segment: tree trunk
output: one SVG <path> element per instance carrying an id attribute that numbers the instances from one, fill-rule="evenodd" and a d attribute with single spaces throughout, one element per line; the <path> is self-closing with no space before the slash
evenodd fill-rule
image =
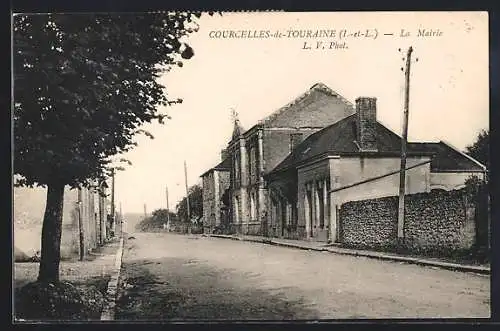
<path id="1" fill-rule="evenodd" d="M 47 198 L 42 230 L 41 253 L 41 258 L 39 270 L 38 281 L 43 282 L 51 283 L 59 281 L 60 246 L 61 242 L 64 192 L 64 184 L 58 183 L 50 183 L 47 187 Z"/>

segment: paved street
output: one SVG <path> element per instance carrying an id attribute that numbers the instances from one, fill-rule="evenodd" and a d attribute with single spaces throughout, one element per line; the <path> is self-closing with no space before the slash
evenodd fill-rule
<path id="1" fill-rule="evenodd" d="M 489 299 L 490 287 L 489 276 L 472 274 L 352 256 L 346 256 L 322 252 L 306 251 L 247 242 L 207 237 L 160 233 L 132 233 L 135 238 L 127 241 L 123 256 L 122 281 L 117 307 L 116 320 L 160 319 L 181 320 L 190 319 L 270 319 L 274 320 L 293 319 L 328 319 L 361 318 L 490 317 Z"/>

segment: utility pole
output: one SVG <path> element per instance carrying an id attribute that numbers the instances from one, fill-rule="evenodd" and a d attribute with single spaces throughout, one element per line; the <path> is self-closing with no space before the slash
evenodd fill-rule
<path id="1" fill-rule="evenodd" d="M 187 173 L 187 168 L 186 161 L 184 161 L 185 179 L 185 183 L 187 198 L 186 196 L 187 202 L 187 213 L 188 221 L 190 221 L 190 209 L 189 192 L 188 188 Z"/>
<path id="2" fill-rule="evenodd" d="M 407 52 L 406 62 L 405 77 L 404 113 L 401 146 L 401 157 L 400 176 L 399 195 L 398 216 L 397 231 L 398 239 L 403 239 L 404 237 L 405 204 L 405 194 L 406 172 L 407 135 L 408 131 L 409 105 L 409 96 L 410 78 L 411 56 L 414 49 L 410 46 Z"/>
<path id="3" fill-rule="evenodd" d="M 115 170 L 113 167 L 112 172 L 112 183 L 111 202 L 111 222 L 112 222 L 111 226 L 111 230 L 112 236 L 114 236 L 115 230 L 115 185 Z"/>
<path id="4" fill-rule="evenodd" d="M 107 237 L 107 197 L 106 199 L 107 194 L 106 190 L 108 187 L 105 180 L 103 180 L 100 185 L 99 205 L 100 221 L 100 227 L 101 231 L 100 236 L 100 240 L 101 244 L 104 244 Z"/>
<path id="5" fill-rule="evenodd" d="M 167 211 L 167 225 L 171 224 L 170 223 L 169 206 L 168 188 L 168 187 L 166 184 L 166 195 Z"/>
<path id="6" fill-rule="evenodd" d="M 144 216 L 145 220 L 147 217 L 147 213 L 146 204 L 144 204 Z"/>
<path id="7" fill-rule="evenodd" d="M 124 223 L 122 211 L 122 204 L 120 200 L 119 208 L 119 212 L 120 218 L 119 216 L 120 224 L 120 231 L 121 235 L 123 233 L 123 229 Z"/>

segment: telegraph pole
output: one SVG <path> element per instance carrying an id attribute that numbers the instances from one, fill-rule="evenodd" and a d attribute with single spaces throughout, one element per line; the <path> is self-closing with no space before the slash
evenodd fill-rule
<path id="1" fill-rule="evenodd" d="M 122 210 L 122 204 L 120 200 L 119 207 L 119 212 L 120 218 L 119 216 L 120 224 L 120 233 L 122 234 L 123 232 L 124 222 Z"/>
<path id="2" fill-rule="evenodd" d="M 400 176 L 399 195 L 398 216 L 397 231 L 398 239 L 403 239 L 404 237 L 405 204 L 406 161 L 407 155 L 407 137 L 408 129 L 409 107 L 409 96 L 410 78 L 411 56 L 414 49 L 410 46 L 407 52 L 406 62 L 405 79 L 404 111 L 403 126 L 401 145 L 401 157 Z"/>
<path id="3" fill-rule="evenodd" d="M 187 213 L 188 221 L 190 221 L 190 209 L 189 192 L 188 188 L 187 173 L 187 168 L 186 161 L 184 161 L 185 179 L 185 183 L 187 198 L 186 196 L 187 202 Z"/>
<path id="4" fill-rule="evenodd" d="M 115 170 L 113 167 L 112 172 L 112 183 L 111 202 L 111 223 L 112 221 L 111 227 L 111 231 L 113 236 L 114 236 L 115 228 L 115 222 L 116 224 L 115 217 Z"/>

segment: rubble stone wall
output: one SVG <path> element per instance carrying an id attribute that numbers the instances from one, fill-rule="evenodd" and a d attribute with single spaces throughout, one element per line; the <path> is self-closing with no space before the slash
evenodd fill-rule
<path id="1" fill-rule="evenodd" d="M 461 250 L 471 248 L 475 240 L 475 234 L 474 205 L 468 201 L 464 190 L 455 190 L 451 191 L 434 191 L 405 196 L 405 222 L 404 226 L 405 240 L 405 247 L 411 251 Z M 378 248 L 396 245 L 397 236 L 398 197 L 392 197 L 356 201 L 345 203 L 340 208 L 340 241 L 346 245 L 367 248 Z"/>

